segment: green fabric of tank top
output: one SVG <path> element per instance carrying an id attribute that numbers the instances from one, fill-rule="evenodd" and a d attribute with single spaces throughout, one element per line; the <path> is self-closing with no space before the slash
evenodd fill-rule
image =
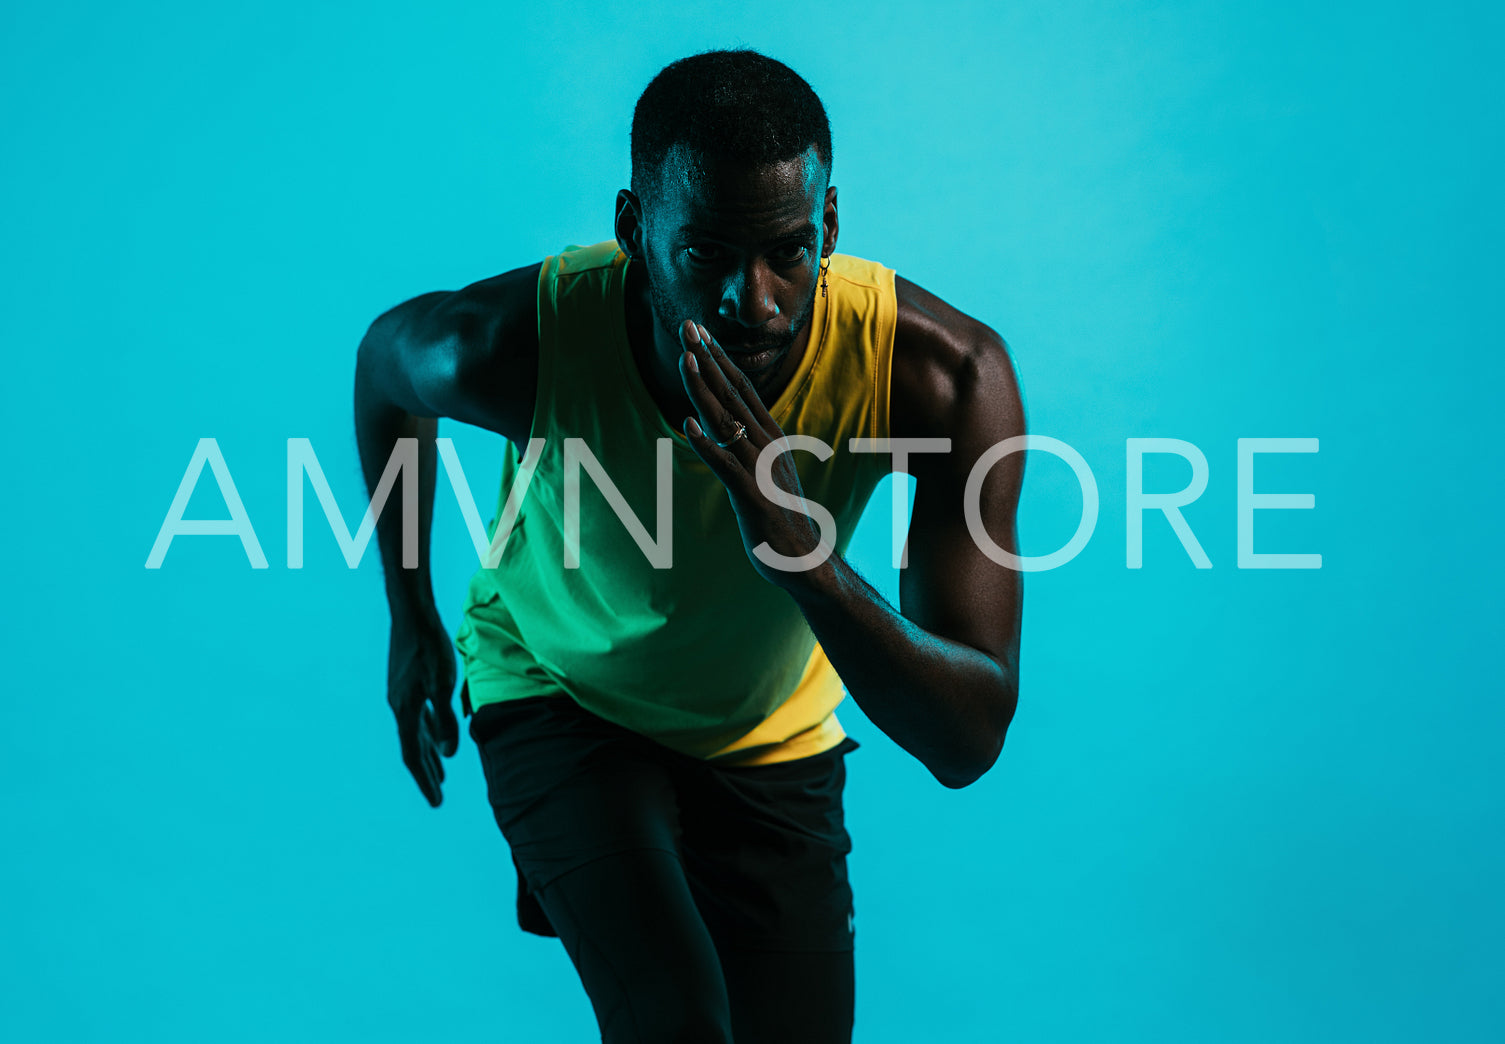
<path id="1" fill-rule="evenodd" d="M 571 247 L 544 262 L 539 279 L 539 374 L 530 438 L 546 440 L 499 565 L 479 568 L 471 580 L 455 643 L 463 658 L 470 706 L 539 695 L 569 696 L 588 710 L 689 755 L 708 758 L 747 735 L 790 698 L 819 648 L 790 595 L 761 578 L 747 557 L 727 491 L 657 409 L 629 352 L 624 317 L 625 255 L 610 241 L 590 247 Z M 895 313 L 892 269 L 836 254 L 828 273 L 829 296 L 817 294 L 810 339 L 799 369 L 770 412 L 786 433 L 817 436 L 836 450 L 824 463 L 808 452 L 793 453 L 805 496 L 832 511 L 838 526 L 837 552 L 843 553 L 876 484 L 886 473 L 886 457 L 849 450 L 849 440 L 888 437 L 888 385 Z M 566 439 L 581 439 L 651 538 L 660 535 L 655 479 L 662 453 L 671 471 L 672 568 L 655 569 L 585 466 L 578 469 L 579 568 L 565 568 Z M 507 443 L 492 534 L 520 473 L 526 448 Z"/>

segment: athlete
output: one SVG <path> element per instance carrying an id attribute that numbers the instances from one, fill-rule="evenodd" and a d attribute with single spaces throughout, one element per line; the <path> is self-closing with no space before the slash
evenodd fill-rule
<path id="1" fill-rule="evenodd" d="M 1021 578 L 996 550 L 1017 554 L 1015 519 L 1024 455 L 994 449 L 1025 431 L 1018 385 L 1005 342 L 993 331 L 882 265 L 840 253 L 828 117 L 809 85 L 785 65 L 749 50 L 699 54 L 668 65 L 647 87 L 633 112 L 631 188 L 617 194 L 613 241 L 576 248 L 454 291 L 420 295 L 377 318 L 361 343 L 356 370 L 356 429 L 364 474 L 374 492 L 401 437 L 418 439 L 420 500 L 418 568 L 402 568 L 401 517 L 387 511 L 377 525 L 391 615 L 388 689 L 405 764 L 432 805 L 440 805 L 444 759 L 458 749 L 455 648 L 465 660 L 461 702 L 482 760 L 490 802 L 515 864 L 520 926 L 566 946 L 608 1042 L 849 1042 L 852 1030 L 854 917 L 842 807 L 846 755 L 857 748 L 834 714 L 847 690 L 873 723 L 951 789 L 970 785 L 997 761 L 1018 697 Z M 500 552 L 475 573 L 453 638 L 435 608 L 427 554 L 440 416 L 492 430 L 508 440 L 491 539 Z M 847 541 L 878 480 L 904 470 L 917 480 L 897 610 L 844 561 Z"/>

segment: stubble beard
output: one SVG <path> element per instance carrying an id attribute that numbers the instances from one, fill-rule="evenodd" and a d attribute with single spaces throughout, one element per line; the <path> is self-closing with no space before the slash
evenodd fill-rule
<path id="1" fill-rule="evenodd" d="M 786 334 L 780 336 L 762 337 L 733 345 L 739 351 L 756 352 L 774 348 L 782 349 L 784 353 L 777 364 L 765 371 L 745 374 L 766 404 L 771 405 L 766 395 L 771 383 L 782 369 L 788 350 L 813 316 L 815 288 L 812 284 L 810 294 L 801 315 Z M 644 257 L 644 264 L 655 327 L 662 332 L 667 342 L 680 345 L 679 326 L 683 319 L 690 318 L 711 329 L 703 318 L 687 314 L 671 319 L 682 310 L 662 292 L 663 281 L 654 277 L 655 266 L 650 258 Z"/>

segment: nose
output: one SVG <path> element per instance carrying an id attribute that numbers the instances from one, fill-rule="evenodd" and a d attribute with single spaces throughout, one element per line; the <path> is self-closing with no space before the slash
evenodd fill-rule
<path id="1" fill-rule="evenodd" d="M 743 266 L 727 278 L 718 310 L 720 316 L 748 328 L 761 326 L 779 315 L 780 311 L 772 293 L 772 273 L 763 265 L 753 262 Z"/>

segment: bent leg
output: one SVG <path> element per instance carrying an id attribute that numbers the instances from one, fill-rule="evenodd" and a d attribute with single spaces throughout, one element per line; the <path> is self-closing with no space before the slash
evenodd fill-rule
<path id="1" fill-rule="evenodd" d="M 605 855 L 557 877 L 537 893 L 538 900 L 560 937 L 591 1000 L 605 1044 L 730 1044 L 732 1037 L 727 989 L 715 947 L 692 897 L 679 857 L 664 850 L 640 849 Z"/>
<path id="2" fill-rule="evenodd" d="M 683 832 L 682 856 L 692 893 L 718 949 L 729 996 L 735 1040 L 740 1044 L 843 1044 L 851 1041 L 854 1017 L 853 899 L 846 858 L 853 845 L 844 820 L 845 754 L 858 746 L 848 738 L 831 750 L 800 759 L 755 766 L 689 766 L 678 788 Z"/>
<path id="3" fill-rule="evenodd" d="M 850 1044 L 853 1029 L 855 992 L 853 952 L 787 952 L 735 951 L 723 949 L 720 956 L 731 1004 L 733 1034 L 736 1044 Z"/>

